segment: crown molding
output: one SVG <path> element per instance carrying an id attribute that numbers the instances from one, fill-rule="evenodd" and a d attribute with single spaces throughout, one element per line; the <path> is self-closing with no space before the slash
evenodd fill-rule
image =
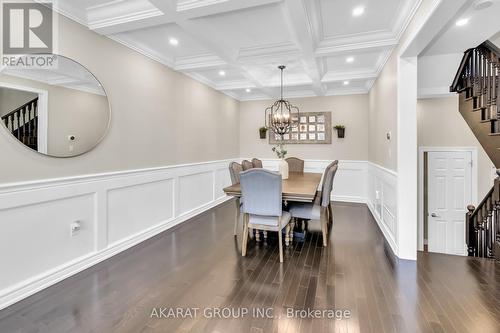
<path id="1" fill-rule="evenodd" d="M 406 6 L 405 10 L 401 10 L 398 17 L 396 18 L 395 23 L 392 30 L 396 40 L 399 41 L 401 37 L 406 30 L 421 4 L 422 0 L 409 0 L 406 2 Z"/>
<path id="2" fill-rule="evenodd" d="M 209 6 L 218 4 L 223 3 L 228 1 L 230 0 L 186 0 L 182 1 L 179 1 L 177 5 L 177 10 L 178 12 L 195 9 L 197 8 Z"/>
<path id="3" fill-rule="evenodd" d="M 157 55 L 156 52 L 152 51 L 145 47 L 140 48 L 125 40 L 115 35 L 110 35 L 106 37 L 135 51 L 146 57 L 162 64 L 174 70 L 175 65 L 173 60 Z"/>
<path id="4" fill-rule="evenodd" d="M 217 86 L 214 82 L 199 74 L 194 72 L 183 72 L 185 75 L 215 90 L 232 98 L 240 102 L 240 98 L 233 92 L 226 90 L 219 90 L 218 91 Z"/>
<path id="5" fill-rule="evenodd" d="M 112 27 L 113 26 L 135 22 L 140 20 L 144 20 L 164 16 L 163 12 L 155 8 L 153 9 L 147 9 L 135 12 L 131 14 L 126 14 L 119 16 L 115 16 L 115 17 L 89 21 L 88 26 L 91 30 L 95 30 Z"/>
<path id="6" fill-rule="evenodd" d="M 199 69 L 204 69 L 216 67 L 226 66 L 228 62 L 226 62 L 216 55 L 206 53 L 208 54 L 202 54 L 193 56 L 189 56 L 176 58 L 174 69 L 180 71 L 187 71 Z"/>

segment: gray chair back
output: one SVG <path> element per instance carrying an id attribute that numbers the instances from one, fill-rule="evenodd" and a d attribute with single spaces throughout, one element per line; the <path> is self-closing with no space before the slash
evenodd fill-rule
<path id="1" fill-rule="evenodd" d="M 262 161 L 256 158 L 253 158 L 252 161 L 253 168 L 263 168 L 263 166 Z"/>
<path id="2" fill-rule="evenodd" d="M 282 177 L 278 173 L 263 169 L 252 169 L 242 172 L 240 175 L 240 182 L 243 201 L 243 205 L 242 209 L 244 213 L 266 216 L 282 216 Z"/>
<path id="3" fill-rule="evenodd" d="M 294 157 L 290 157 L 285 159 L 289 166 L 289 172 L 304 172 L 304 160 Z"/>
<path id="4" fill-rule="evenodd" d="M 253 166 L 252 162 L 251 162 L 247 160 L 243 160 L 242 163 L 243 170 L 245 171 L 253 168 Z"/>
<path id="5" fill-rule="evenodd" d="M 331 197 L 331 193 L 333 188 L 333 184 L 334 178 L 338 168 L 338 164 L 335 164 L 331 167 L 326 169 L 323 181 L 322 188 L 321 206 L 326 207 L 329 205 Z"/>
<path id="6" fill-rule="evenodd" d="M 229 169 L 232 185 L 236 184 L 240 182 L 240 174 L 243 170 L 243 169 L 242 165 L 236 162 L 231 162 L 229 165 Z"/>

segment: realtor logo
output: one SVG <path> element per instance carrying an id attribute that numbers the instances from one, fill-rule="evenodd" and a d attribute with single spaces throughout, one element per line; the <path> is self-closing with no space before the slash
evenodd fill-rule
<path id="1" fill-rule="evenodd" d="M 3 55 L 36 54 L 52 54 L 54 50 L 54 18 L 51 2 L 35 3 L 28 1 L 2 1 L 3 18 L 2 22 L 3 36 Z"/>

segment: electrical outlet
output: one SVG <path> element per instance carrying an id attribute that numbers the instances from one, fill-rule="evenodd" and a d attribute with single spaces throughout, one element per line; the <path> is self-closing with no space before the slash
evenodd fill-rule
<path id="1" fill-rule="evenodd" d="M 70 234 L 71 236 L 75 236 L 81 229 L 81 223 L 80 221 L 76 221 L 70 224 Z"/>
<path id="2" fill-rule="evenodd" d="M 377 189 L 375 192 L 375 196 L 376 200 L 379 200 L 380 198 L 380 193 Z"/>

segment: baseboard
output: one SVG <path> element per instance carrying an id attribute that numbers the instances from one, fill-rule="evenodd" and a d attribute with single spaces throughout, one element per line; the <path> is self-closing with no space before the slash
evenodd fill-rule
<path id="1" fill-rule="evenodd" d="M 201 206 L 170 220 L 161 223 L 153 227 L 114 244 L 101 251 L 96 252 L 90 255 L 79 258 L 30 279 L 22 282 L 10 288 L 0 298 L 0 310 L 16 303 L 71 276 L 81 272 L 134 246 L 144 241 L 176 226 L 183 222 L 232 199 L 231 197 L 221 197 L 210 203 Z"/>

